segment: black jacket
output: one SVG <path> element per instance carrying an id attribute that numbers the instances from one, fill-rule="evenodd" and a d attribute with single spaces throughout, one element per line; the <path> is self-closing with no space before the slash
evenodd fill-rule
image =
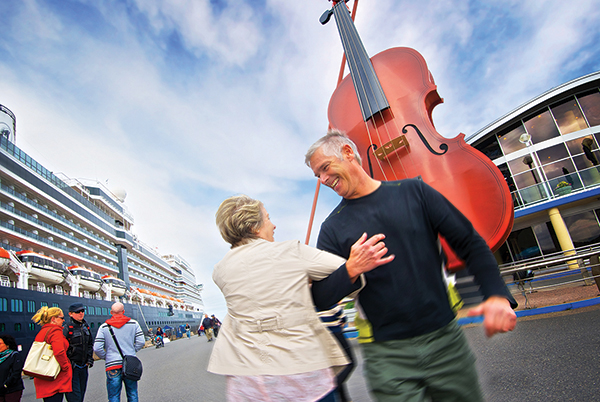
<path id="1" fill-rule="evenodd" d="M 85 320 L 78 322 L 71 317 L 68 325 L 64 327 L 63 332 L 65 337 L 69 343 L 67 355 L 71 362 L 80 366 L 87 364 L 91 367 L 93 364 L 93 346 L 94 340 L 89 326 Z"/>
<path id="2" fill-rule="evenodd" d="M 205 331 L 213 327 L 213 321 L 209 317 L 205 317 L 202 322 L 202 324 L 204 328 Z"/>
<path id="3" fill-rule="evenodd" d="M 24 358 L 20 353 L 15 351 L 5 361 L 0 364 L 0 395 L 3 395 L 19 391 L 24 389 L 24 385 L 21 374 L 24 363 Z"/>

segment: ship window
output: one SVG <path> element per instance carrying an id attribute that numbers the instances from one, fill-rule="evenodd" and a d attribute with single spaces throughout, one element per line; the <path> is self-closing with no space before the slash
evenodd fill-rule
<path id="1" fill-rule="evenodd" d="M 59 303 L 52 303 L 52 307 L 60 308 L 58 307 L 60 307 Z"/>
<path id="2" fill-rule="evenodd" d="M 92 330 L 95 326 L 95 325 L 92 321 L 90 325 L 90 326 Z"/>
<path id="3" fill-rule="evenodd" d="M 28 329 L 31 331 L 35 331 L 35 324 L 33 323 L 29 323 L 28 325 Z"/>
<path id="4" fill-rule="evenodd" d="M 21 323 L 15 323 L 14 326 L 14 331 L 21 331 Z"/>
<path id="5" fill-rule="evenodd" d="M 0 298 L 0 311 L 8 311 L 8 306 L 7 299 L 5 298 Z"/>
<path id="6" fill-rule="evenodd" d="M 5 323 L 0 323 L 0 332 L 5 332 Z"/>
<path id="7" fill-rule="evenodd" d="M 43 301 L 40 303 L 41 307 L 42 307 L 46 306 L 47 308 L 48 304 L 48 303 Z"/>
<path id="8" fill-rule="evenodd" d="M 11 299 L 11 311 L 14 312 L 23 312 L 23 301 L 21 300 L 15 299 Z"/>
<path id="9" fill-rule="evenodd" d="M 27 309 L 29 313 L 34 313 L 36 312 L 35 301 L 33 301 L 29 300 L 27 303 Z"/>
<path id="10" fill-rule="evenodd" d="M 87 309 L 87 314 L 91 315 L 95 315 L 95 308 L 93 306 L 89 306 Z"/>
<path id="11" fill-rule="evenodd" d="M 107 308 L 102 308 L 102 315 L 108 315 L 108 311 Z"/>

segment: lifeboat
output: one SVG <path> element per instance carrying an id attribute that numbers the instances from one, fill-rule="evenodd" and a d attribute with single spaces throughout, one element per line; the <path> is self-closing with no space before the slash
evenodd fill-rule
<path id="1" fill-rule="evenodd" d="M 120 279 L 110 275 L 104 275 L 106 276 L 102 276 L 102 280 L 106 283 L 112 285 L 112 295 L 120 297 L 125 295 L 126 291 L 127 291 L 127 287 L 124 281 Z M 141 289 L 137 289 L 141 292 L 143 290 Z"/>
<path id="2" fill-rule="evenodd" d="M 0 248 L 0 272 L 4 271 L 8 268 L 10 267 L 10 255 L 8 251 L 2 248 Z"/>
<path id="3" fill-rule="evenodd" d="M 72 275 L 78 278 L 80 290 L 86 290 L 92 292 L 96 292 L 100 290 L 103 283 L 101 275 L 91 270 L 75 265 L 68 268 Z"/>
<path id="4" fill-rule="evenodd" d="M 63 282 L 69 273 L 64 264 L 47 256 L 30 251 L 20 251 L 15 253 L 20 261 L 27 267 L 30 274 L 30 279 L 43 282 L 47 284 L 57 285 Z"/>

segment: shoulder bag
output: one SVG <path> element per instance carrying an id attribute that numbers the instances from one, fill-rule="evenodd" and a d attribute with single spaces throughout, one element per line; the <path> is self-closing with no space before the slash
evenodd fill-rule
<path id="1" fill-rule="evenodd" d="M 122 368 L 123 378 L 134 381 L 139 381 L 142 375 L 143 370 L 141 361 L 135 356 L 123 355 L 122 351 L 111 326 L 107 324 L 110 332 L 119 352 L 122 357 L 123 361 Z"/>
<path id="2" fill-rule="evenodd" d="M 47 330 L 43 342 L 34 341 L 25 361 L 23 369 L 23 373 L 29 376 L 47 380 L 55 380 L 61 370 L 60 365 L 56 359 L 53 352 L 52 347 L 46 340 L 48 336 L 49 330 Z"/>

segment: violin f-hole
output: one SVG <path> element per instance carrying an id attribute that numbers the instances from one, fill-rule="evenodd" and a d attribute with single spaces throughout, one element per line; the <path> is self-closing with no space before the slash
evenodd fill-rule
<path id="1" fill-rule="evenodd" d="M 419 137 L 427 148 L 432 154 L 440 156 L 445 154 L 448 150 L 448 146 L 446 143 L 442 143 L 439 147 L 442 152 L 436 152 L 430 145 L 427 140 L 423 135 L 418 128 L 418 127 L 413 124 L 406 124 L 402 129 L 402 133 L 406 134 L 408 132 L 406 128 L 407 127 L 412 127 L 417 133 Z"/>

